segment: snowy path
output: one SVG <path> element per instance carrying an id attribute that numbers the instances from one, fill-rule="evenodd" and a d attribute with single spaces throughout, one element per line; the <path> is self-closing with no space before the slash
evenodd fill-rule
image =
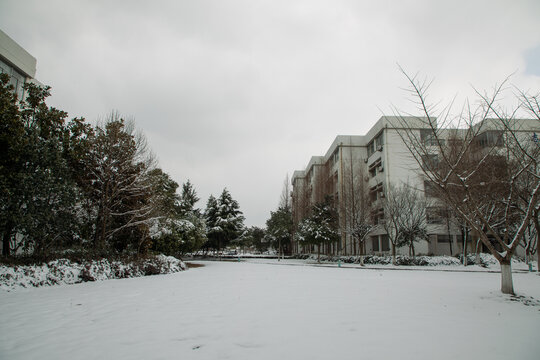
<path id="1" fill-rule="evenodd" d="M 409 271 L 385 271 L 221 262 L 205 262 L 205 267 L 169 275 L 33 289 L 23 289 L 9 293 L 0 291 L 0 359 L 288 359 L 539 359 L 540 306 L 526 306 L 498 293 L 500 274 Z M 540 276 L 533 274 L 513 274 L 517 292 L 540 300 Z M 512 339 L 512 346 L 505 346 L 506 339 Z"/>

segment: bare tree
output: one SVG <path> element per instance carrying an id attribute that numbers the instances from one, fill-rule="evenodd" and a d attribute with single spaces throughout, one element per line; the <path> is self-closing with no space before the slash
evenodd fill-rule
<path id="1" fill-rule="evenodd" d="M 363 263 L 363 256 L 365 253 L 365 242 L 370 232 L 376 228 L 371 220 L 370 216 L 368 196 L 366 184 L 364 180 L 365 173 L 364 168 L 358 158 L 353 157 L 353 147 L 349 146 L 342 150 L 348 152 L 348 157 L 342 157 L 342 173 L 341 196 L 339 207 L 341 217 L 340 222 L 341 233 L 350 238 L 350 252 L 355 255 L 360 254 L 361 263 Z"/>
<path id="2" fill-rule="evenodd" d="M 290 188 L 289 175 L 287 174 L 285 179 L 284 182 L 282 191 L 279 204 L 279 207 L 287 208 L 290 209 L 292 205 L 291 202 L 291 192 Z"/>
<path id="3" fill-rule="evenodd" d="M 533 132 L 523 131 L 528 128 L 540 128 L 540 109 L 537 96 L 531 96 L 517 90 L 516 97 L 520 103 L 509 113 L 502 111 L 497 101 L 505 89 L 506 81 L 496 87 L 491 95 L 478 92 L 479 104 L 475 108 L 468 101 L 457 115 L 452 115 L 452 102 L 437 113 L 436 106 L 430 105 L 427 96 L 430 83 L 408 75 L 403 71 L 409 82 L 411 93 L 423 116 L 415 119 L 429 132 L 429 137 L 423 137 L 417 126 L 411 125 L 410 118 L 394 108 L 402 129 L 399 133 L 424 174 L 435 186 L 439 195 L 453 211 L 465 221 L 472 231 L 501 264 L 501 292 L 508 294 L 514 294 L 511 267 L 511 259 L 523 237 L 538 204 L 540 182 L 538 146 L 531 146 Z M 457 129 L 453 132 L 454 146 L 446 146 L 447 135 L 450 127 Z M 524 120 L 517 117 L 523 109 L 535 119 Z"/>
<path id="4" fill-rule="evenodd" d="M 525 260 L 529 265 L 532 260 L 533 256 L 537 253 L 538 249 L 538 216 L 536 211 L 535 218 L 537 219 L 532 219 L 526 231 L 522 242 L 520 242 L 520 246 L 524 248 L 525 254 Z"/>
<path id="5" fill-rule="evenodd" d="M 384 216 L 383 227 L 387 233 L 392 249 L 393 264 L 396 264 L 396 248 L 402 246 L 408 246 L 409 250 L 409 255 L 415 256 L 415 249 L 414 244 L 421 240 L 427 240 L 426 217 L 426 209 L 429 205 L 428 200 L 417 190 L 411 187 L 407 182 L 396 187 L 391 184 L 388 185 L 385 197 L 383 202 Z"/>
<path id="6" fill-rule="evenodd" d="M 292 206 L 293 232 L 293 239 L 297 238 L 295 235 L 298 230 L 300 223 L 309 215 L 311 206 L 310 193 L 306 178 L 305 176 L 295 176 L 293 179 Z M 304 246 L 304 243 L 300 243 L 298 241 L 294 241 L 292 251 L 296 253 L 305 252 L 308 245 Z"/>
<path id="7" fill-rule="evenodd" d="M 265 238 L 275 246 L 277 243 L 278 253 L 278 261 L 284 257 L 286 252 L 290 256 L 293 237 L 293 220 L 291 208 L 291 202 L 289 186 L 289 178 L 287 174 L 284 184 L 278 209 L 276 211 L 272 211 L 270 217 L 266 223 L 266 231 Z"/>

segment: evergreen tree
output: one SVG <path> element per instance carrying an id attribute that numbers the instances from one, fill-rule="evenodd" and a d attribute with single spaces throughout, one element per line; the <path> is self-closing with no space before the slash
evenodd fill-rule
<path id="1" fill-rule="evenodd" d="M 244 227 L 243 223 L 244 219 L 237 201 L 233 199 L 228 190 L 225 188 L 220 196 L 217 200 L 212 195 L 208 200 L 205 216 L 207 227 L 207 235 L 208 241 L 205 247 L 216 249 L 218 252 L 229 244 L 231 240 L 235 239 L 241 235 Z"/>
<path id="2" fill-rule="evenodd" d="M 331 199 L 327 197 L 324 202 L 316 204 L 312 210 L 312 215 L 300 222 L 298 230 L 296 234 L 299 242 L 309 245 L 316 245 L 318 250 L 318 259 L 320 262 L 320 254 L 321 246 L 331 244 L 337 242 L 340 238 L 338 230 L 338 224 L 337 213 L 335 209 L 332 205 Z"/>
<path id="3" fill-rule="evenodd" d="M 19 108 L 17 104 L 17 98 L 13 90 L 13 86 L 9 84 L 9 76 L 6 74 L 0 74 L 0 155 L 0 199 L 0 233 L 3 241 L 2 254 L 9 257 L 11 250 L 11 243 L 22 219 L 21 209 L 23 202 L 21 191 L 24 190 L 20 187 L 23 170 L 23 165 L 24 149 L 28 139 L 25 138 L 25 127 L 20 115 Z"/>
<path id="4" fill-rule="evenodd" d="M 3 252 L 6 256 L 10 254 L 10 243 L 16 248 L 21 246 L 27 250 L 40 255 L 44 255 L 57 248 L 71 245 L 76 237 L 76 205 L 79 193 L 72 176 L 68 161 L 69 147 L 70 142 L 76 142 L 80 135 L 73 131 L 72 123 L 66 124 L 67 113 L 46 105 L 45 100 L 50 94 L 49 87 L 39 87 L 33 84 L 25 85 L 27 96 L 16 110 L 13 96 L 8 93 L 12 89 L 7 85 L 6 77 L 2 75 L 0 95 L 2 106 L 2 123 L 0 143 L 7 156 L 2 160 L 0 174 L 2 213 L 0 221 L 3 241 Z M 16 233 L 23 242 L 15 243 Z"/>
<path id="5" fill-rule="evenodd" d="M 218 221 L 218 203 L 216 198 L 211 194 L 208 199 L 205 211 L 204 216 L 206 223 L 207 242 L 203 245 L 207 249 L 217 249 L 219 243 L 220 229 L 217 225 Z"/>
<path id="6" fill-rule="evenodd" d="M 195 191 L 192 185 L 188 182 L 189 185 L 184 184 L 181 197 L 176 192 L 178 187 L 177 183 L 159 169 L 155 169 L 151 173 L 154 178 L 154 195 L 157 199 L 160 206 L 156 208 L 158 212 L 150 231 L 154 250 L 165 254 L 179 257 L 189 252 L 193 252 L 199 250 L 206 239 L 206 232 L 204 221 L 198 211 L 194 210 L 193 207 L 197 200 L 196 196 L 190 196 L 191 202 L 191 207 L 182 207 L 182 204 L 187 204 L 181 198 L 186 198 L 186 194 L 195 195 Z"/>
<path id="7" fill-rule="evenodd" d="M 222 242 L 219 247 L 220 248 L 225 247 L 233 240 L 242 234 L 244 227 L 244 218 L 241 211 L 238 202 L 234 200 L 227 189 L 224 189 L 218 200 L 218 218 L 217 225 L 220 229 Z"/>
<path id="8" fill-rule="evenodd" d="M 90 142 L 90 149 L 85 159 L 86 171 L 87 195 L 94 204 L 96 214 L 93 228 L 94 232 L 93 238 L 95 250 L 102 252 L 111 247 L 120 252 L 127 249 L 131 245 L 136 247 L 139 252 L 142 244 L 148 238 L 149 226 L 155 216 L 155 204 L 153 200 L 152 179 L 150 175 L 153 165 L 147 151 L 144 139 L 134 133 L 133 129 L 124 122 L 117 114 L 113 113 L 104 125 L 96 127 L 95 133 Z"/>
<path id="9" fill-rule="evenodd" d="M 195 204 L 200 200 L 193 186 L 189 180 L 182 185 L 182 192 L 180 198 L 180 209 L 181 213 L 186 214 L 192 212 L 199 213 L 198 209 L 195 209 Z"/>
<path id="10" fill-rule="evenodd" d="M 259 227 L 253 226 L 246 230 L 247 246 L 254 248 L 256 251 L 261 252 L 268 250 L 268 244 L 265 240 L 265 230 Z"/>
<path id="11" fill-rule="evenodd" d="M 267 240 L 273 247 L 278 249 L 278 254 L 281 255 L 286 253 L 289 254 L 292 239 L 293 227 L 292 213 L 289 206 L 280 206 L 275 212 L 271 212 L 270 218 L 266 222 L 266 228 L 267 226 L 265 237 Z"/>

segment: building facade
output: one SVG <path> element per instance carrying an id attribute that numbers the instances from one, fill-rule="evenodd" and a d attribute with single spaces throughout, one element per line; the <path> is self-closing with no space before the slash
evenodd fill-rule
<path id="1" fill-rule="evenodd" d="M 31 55 L 0 29 L 0 73 L 7 73 L 10 77 L 10 81 L 13 86 L 18 98 L 21 99 L 25 98 L 24 85 L 28 82 L 35 82 L 39 84 L 35 79 L 36 71 L 36 58 Z"/>
<path id="2" fill-rule="evenodd" d="M 313 157 L 305 170 L 295 171 L 292 178 L 293 223 L 297 224 L 309 214 L 311 207 L 328 196 L 332 198 L 339 216 L 341 243 L 322 249 L 323 253 L 338 255 L 387 254 L 391 253 L 391 244 L 384 226 L 384 201 L 390 187 L 408 186 L 427 202 L 425 220 L 429 240 L 415 244 L 416 254 L 455 255 L 463 251 L 464 228 L 448 207 L 435 197 L 433 186 L 426 178 L 418 161 L 411 153 L 403 136 L 405 130 L 410 132 L 419 141 L 436 149 L 432 129 L 427 126 L 427 122 L 425 118 L 382 116 L 364 136 L 337 136 L 325 155 Z M 479 150 L 484 146 L 492 146 L 501 140 L 504 130 L 494 127 L 497 122 L 487 119 L 480 124 L 483 128 L 478 137 Z M 359 213 L 368 214 L 369 220 L 373 226 L 366 241 L 360 246 L 351 235 L 351 229 Z M 514 130 L 526 140 L 538 132 L 538 121 L 517 119 L 513 122 Z M 438 130 L 439 138 L 443 141 L 457 132 L 466 130 Z M 434 153 L 422 157 L 421 163 L 438 162 L 438 155 Z M 292 248 L 298 253 L 309 252 L 314 249 L 303 249 L 300 245 L 295 243 Z M 397 248 L 397 254 L 408 254 L 408 247 Z M 475 245 L 471 242 L 468 246 L 473 252 Z"/>

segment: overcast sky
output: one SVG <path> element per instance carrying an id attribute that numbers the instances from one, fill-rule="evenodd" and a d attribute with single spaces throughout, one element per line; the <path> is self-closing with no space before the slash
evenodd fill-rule
<path id="1" fill-rule="evenodd" d="M 203 208 L 210 194 L 219 195 L 225 186 L 238 201 L 249 225 L 262 225 L 277 206 L 285 177 L 296 169 L 304 169 L 312 155 L 323 155 L 337 135 L 364 135 L 384 112 L 390 114 L 390 103 L 404 109 L 411 105 L 402 89 L 408 84 L 398 70 L 397 62 L 412 74 L 418 72 L 434 81 L 431 96 L 436 99 L 448 100 L 457 95 L 458 100 L 471 95 L 471 85 L 480 89 L 489 89 L 512 73 L 512 83 L 526 90 L 540 91 L 540 0 L 476 1 L 346 1 L 213 0 L 171 1 L 49 1 L 2 0 L 0 4 L 0 28 L 37 58 L 37 79 L 53 88 L 49 104 L 69 112 L 70 117 L 81 116 L 92 122 L 104 118 L 112 109 L 133 120 L 146 135 L 162 169 L 181 184 L 190 178 L 202 199 L 198 205 Z"/>

